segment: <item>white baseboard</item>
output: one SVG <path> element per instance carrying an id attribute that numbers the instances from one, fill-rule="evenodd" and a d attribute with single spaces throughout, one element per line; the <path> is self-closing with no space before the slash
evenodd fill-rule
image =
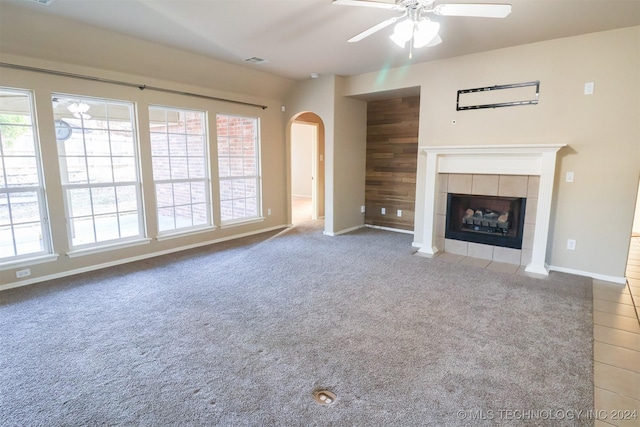
<path id="1" fill-rule="evenodd" d="M 323 234 L 334 237 L 337 236 L 351 232 L 365 227 L 365 225 L 359 225 L 353 227 L 335 232 L 332 232 L 324 231 Z"/>
<path id="2" fill-rule="evenodd" d="M 573 269 L 563 267 L 553 266 L 548 266 L 549 270 L 554 271 L 571 274 L 582 276 L 590 277 L 594 279 L 620 284 L 625 284 L 627 278 L 623 277 L 604 275 L 597 273 L 590 272 Z"/>
<path id="3" fill-rule="evenodd" d="M 370 228 L 378 229 L 388 231 L 414 235 L 413 234 L 415 233 L 413 231 L 388 227 L 373 225 L 369 224 L 365 224 L 365 227 Z"/>
<path id="4" fill-rule="evenodd" d="M 285 224 L 250 232 L 243 233 L 204 242 L 169 249 L 165 250 L 137 256 L 81 268 L 53 274 L 16 282 L 0 285 L 0 291 L 1 291 L 51 280 L 110 267 L 173 253 L 232 240 L 284 228 L 286 228 Z"/>

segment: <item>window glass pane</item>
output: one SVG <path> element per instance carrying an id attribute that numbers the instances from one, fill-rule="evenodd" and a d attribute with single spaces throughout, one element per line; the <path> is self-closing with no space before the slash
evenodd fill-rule
<path id="1" fill-rule="evenodd" d="M 191 204 L 190 183 L 178 183 L 174 184 L 174 202 L 176 206 L 183 205 L 187 205 Z"/>
<path id="2" fill-rule="evenodd" d="M 225 201 L 221 201 L 221 219 L 223 222 L 226 221 L 231 220 L 234 218 L 233 211 L 233 201 L 231 200 L 227 200 Z"/>
<path id="3" fill-rule="evenodd" d="M 130 119 L 130 109 L 128 105 L 116 104 L 111 103 L 107 105 L 108 120 L 109 120 L 108 126 L 111 131 L 132 131 L 133 129 L 132 123 Z"/>
<path id="4" fill-rule="evenodd" d="M 18 192 L 10 193 L 9 197 L 13 219 L 14 223 L 38 222 L 40 219 L 40 215 L 38 199 L 36 190 L 32 192 Z"/>
<path id="5" fill-rule="evenodd" d="M 216 119 L 218 140 L 218 154 L 221 202 L 221 216 L 223 221 L 240 220 L 257 217 L 261 214 L 258 196 L 259 170 L 259 158 L 258 119 L 254 118 L 223 115 L 218 115 Z"/>
<path id="6" fill-rule="evenodd" d="M 137 212 L 127 212 L 119 214 L 119 218 L 120 232 L 122 237 L 133 237 L 139 235 L 139 225 L 138 220 L 139 220 Z"/>
<path id="7" fill-rule="evenodd" d="M 194 204 L 193 206 L 192 204 L 193 218 L 193 225 L 205 225 L 207 222 L 206 204 Z"/>
<path id="8" fill-rule="evenodd" d="M 206 167 L 205 162 L 203 158 L 197 158 L 191 157 L 187 160 L 189 164 L 188 169 L 189 178 L 201 179 L 206 177 Z"/>
<path id="9" fill-rule="evenodd" d="M 111 150 L 109 137 L 109 133 L 105 131 L 92 131 L 94 132 L 84 134 L 84 137 L 86 149 L 86 155 L 91 156 L 111 156 Z"/>
<path id="10" fill-rule="evenodd" d="M 169 156 L 168 142 L 167 135 L 163 134 L 151 133 L 151 146 L 152 156 Z"/>
<path id="11" fill-rule="evenodd" d="M 184 135 L 169 135 L 169 156 L 187 156 L 187 151 L 186 136 Z"/>
<path id="12" fill-rule="evenodd" d="M 60 164 L 63 184 L 84 184 L 88 183 L 88 178 L 86 157 L 65 157 L 61 159 Z"/>
<path id="13" fill-rule="evenodd" d="M 206 195 L 205 191 L 206 191 L 204 182 L 200 181 L 201 182 L 191 182 L 191 199 L 193 203 L 198 203 L 202 204 L 206 203 Z"/>
<path id="14" fill-rule="evenodd" d="M 5 156 L 4 161 L 4 167 L 6 174 L 6 184 L 10 187 L 39 186 L 39 177 L 38 162 L 35 156 L 28 157 L 20 156 Z"/>
<path id="15" fill-rule="evenodd" d="M 211 225 L 208 206 L 210 197 L 207 152 L 207 135 L 205 113 L 200 111 L 191 111 L 160 107 L 149 107 L 153 173 L 155 184 L 159 232 L 181 229 L 187 229 L 196 225 Z M 194 203 L 198 203 L 198 218 L 194 220 Z M 198 191 L 194 197 L 193 191 Z"/>
<path id="16" fill-rule="evenodd" d="M 221 200 L 230 200 L 233 198 L 232 193 L 232 181 L 226 180 L 224 180 L 220 182 L 220 189 L 221 197 L 220 195 Z"/>
<path id="17" fill-rule="evenodd" d="M 170 182 L 166 184 L 156 184 L 156 203 L 158 207 L 162 207 L 173 206 L 174 202 L 173 201 L 173 186 Z"/>
<path id="18" fill-rule="evenodd" d="M 74 189 L 68 190 L 68 198 L 70 213 L 71 217 L 75 217 L 91 215 L 92 213 L 91 193 L 89 189 L 84 188 L 82 189 Z"/>
<path id="19" fill-rule="evenodd" d="M 9 212 L 8 195 L 0 193 L 0 226 L 5 226 L 11 223 L 10 213 Z"/>
<path id="20" fill-rule="evenodd" d="M 91 195 L 94 215 L 98 214 L 111 213 L 117 212 L 115 192 L 115 187 L 99 187 L 97 188 L 91 188 Z"/>
<path id="21" fill-rule="evenodd" d="M 174 218 L 174 207 L 163 207 L 157 209 L 158 215 L 158 223 L 159 231 L 171 230 L 176 228 Z"/>
<path id="22" fill-rule="evenodd" d="M 131 157 L 113 157 L 113 166 L 114 182 L 135 182 L 136 178 L 136 168 L 135 159 Z"/>
<path id="23" fill-rule="evenodd" d="M 14 245 L 15 240 L 14 239 L 13 231 L 11 226 L 0 226 L 0 258 L 8 258 L 16 256 Z"/>
<path id="24" fill-rule="evenodd" d="M 25 125 L 0 125 L 0 134 L 2 142 L 2 150 L 5 156 L 35 156 L 35 148 L 33 130 L 31 126 Z M 4 116 L 0 113 L 0 119 Z"/>
<path id="25" fill-rule="evenodd" d="M 36 253 L 44 251 L 41 223 L 39 222 L 34 222 L 32 223 L 15 225 L 14 229 L 14 233 L 16 244 L 16 256 L 24 255 Z"/>
<path id="26" fill-rule="evenodd" d="M 133 103 L 65 95 L 53 95 L 52 100 L 54 118 L 60 129 L 67 127 L 67 132 L 58 134 L 58 151 L 62 181 L 70 217 L 69 228 L 72 247 L 102 243 L 142 236 L 140 203 L 141 199 L 141 185 L 138 174 L 138 163 L 133 115 Z"/>
<path id="27" fill-rule="evenodd" d="M 89 183 L 108 183 L 113 182 L 113 175 L 114 171 L 112 165 L 112 157 L 87 157 L 86 160 L 87 166 L 89 173 Z"/>
<path id="28" fill-rule="evenodd" d="M 193 225 L 191 214 L 191 205 L 185 206 L 176 206 L 175 210 L 176 220 L 176 228 L 182 228 L 189 227 Z"/>
<path id="29" fill-rule="evenodd" d="M 171 173 L 171 179 L 187 179 L 189 176 L 188 165 L 186 157 L 171 157 L 170 161 Z"/>
<path id="30" fill-rule="evenodd" d="M 116 188 L 117 196 L 118 208 L 120 212 L 133 211 L 137 210 L 137 196 L 134 185 L 129 186 L 120 186 Z"/>
<path id="31" fill-rule="evenodd" d="M 171 170 L 170 161 L 169 157 L 152 157 L 153 171 L 154 180 L 159 181 L 167 180 L 171 179 Z"/>
<path id="32" fill-rule="evenodd" d="M 117 240 L 120 236 L 119 229 L 118 216 L 115 214 L 110 214 L 108 215 L 95 215 L 96 240 L 99 242 L 104 241 Z"/>
<path id="33" fill-rule="evenodd" d="M 189 135 L 187 138 L 187 151 L 189 156 L 201 157 L 205 154 L 204 147 L 204 138 L 201 136 L 195 136 Z"/>
<path id="34" fill-rule="evenodd" d="M 51 252 L 48 227 L 44 219 L 46 203 L 42 177 L 38 140 L 33 118 L 32 94 L 27 91 L 0 87 L 0 263 Z"/>
<path id="35" fill-rule="evenodd" d="M 65 141 L 59 142 L 58 147 L 59 151 L 59 155 L 74 156 L 85 156 L 84 138 L 72 138 Z"/>
<path id="36" fill-rule="evenodd" d="M 84 217 L 80 218 L 74 218 L 70 219 L 70 230 L 72 238 L 72 245 L 77 246 L 94 243 L 95 241 L 95 236 L 93 222 L 93 217 Z"/>

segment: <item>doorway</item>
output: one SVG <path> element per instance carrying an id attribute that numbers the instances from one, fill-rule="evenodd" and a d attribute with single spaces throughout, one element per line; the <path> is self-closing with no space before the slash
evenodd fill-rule
<path id="1" fill-rule="evenodd" d="M 291 128 L 291 196 L 292 224 L 318 219 L 318 193 L 317 189 L 318 173 L 318 125 L 313 123 L 293 122 Z"/>

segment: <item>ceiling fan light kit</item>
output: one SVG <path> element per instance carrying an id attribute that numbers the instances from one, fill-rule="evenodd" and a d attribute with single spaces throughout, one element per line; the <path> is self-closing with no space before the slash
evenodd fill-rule
<path id="1" fill-rule="evenodd" d="M 443 42 L 439 35 L 440 23 L 430 20 L 425 14 L 431 13 L 438 16 L 451 16 L 497 18 L 506 18 L 511 12 L 511 4 L 487 4 L 475 3 L 461 4 L 457 3 L 451 4 L 441 4 L 435 5 L 435 0 L 396 0 L 395 3 L 361 0 L 333 0 L 333 4 L 349 6 L 359 6 L 385 9 L 400 12 L 400 16 L 390 18 L 360 33 L 348 40 L 348 42 L 357 42 L 395 23 L 394 31 L 390 38 L 397 45 L 403 49 L 409 41 L 409 55 L 411 59 L 413 48 L 430 47 Z"/>

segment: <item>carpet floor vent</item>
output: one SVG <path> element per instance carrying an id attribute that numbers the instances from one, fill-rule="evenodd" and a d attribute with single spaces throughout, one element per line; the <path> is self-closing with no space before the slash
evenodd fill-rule
<path id="1" fill-rule="evenodd" d="M 315 400 L 317 402 L 324 405 L 329 405 L 335 402 L 336 398 L 336 395 L 332 392 L 328 390 L 318 390 L 313 393 L 313 397 Z"/>

